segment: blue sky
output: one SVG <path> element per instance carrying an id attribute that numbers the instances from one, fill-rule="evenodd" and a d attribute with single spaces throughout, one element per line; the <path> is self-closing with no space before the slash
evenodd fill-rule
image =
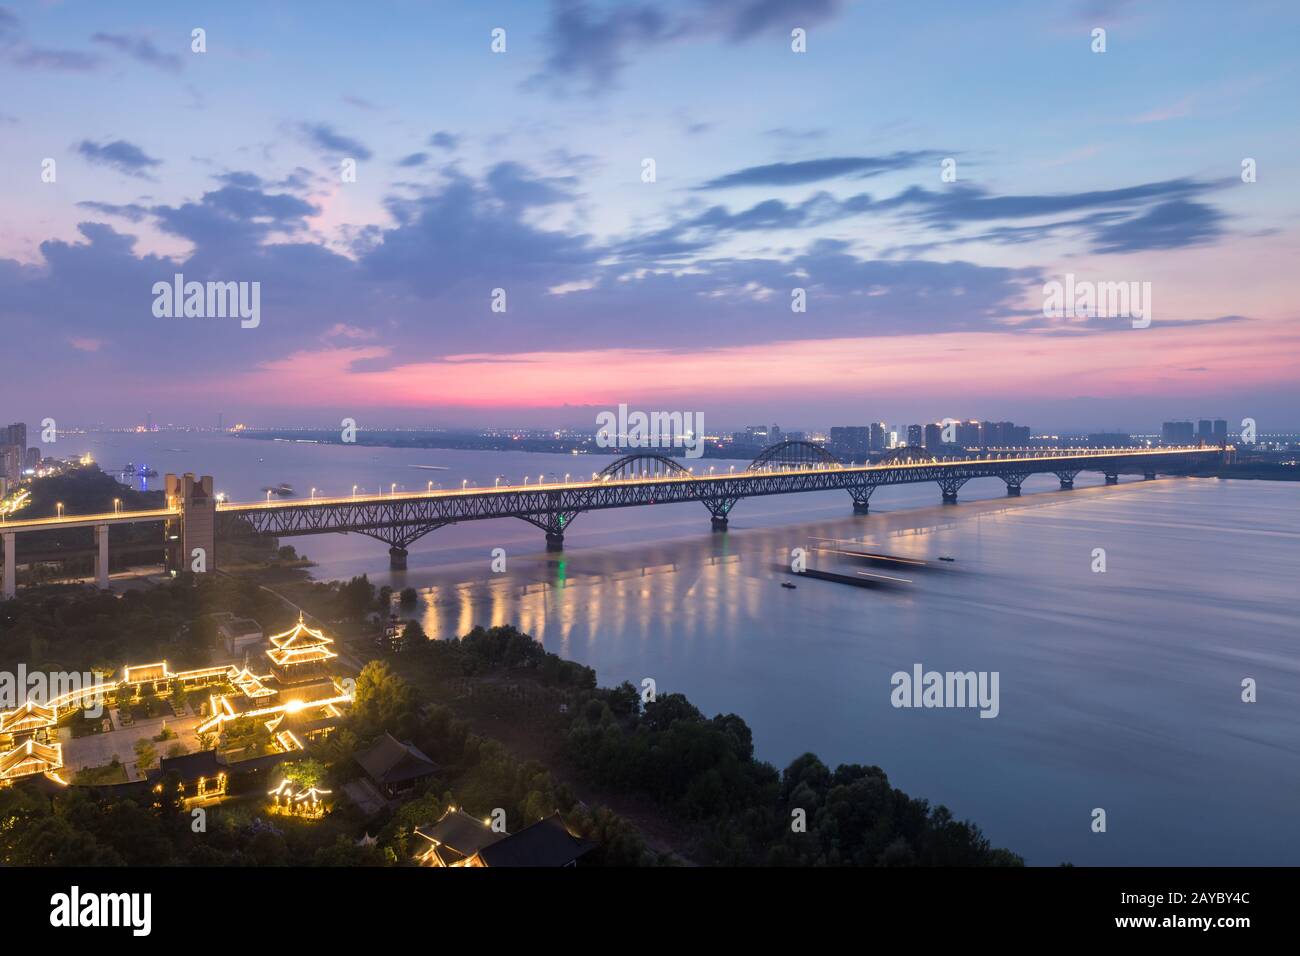
<path id="1" fill-rule="evenodd" d="M 590 409 L 620 404 L 703 410 L 715 422 L 780 420 L 789 427 L 971 416 L 1013 418 L 1049 427 L 1148 427 L 1165 417 L 1214 415 L 1296 425 L 1294 264 L 1297 241 L 1296 7 L 1285 3 L 855 3 L 832 0 L 682 0 L 672 3 L 9 4 L 0 8 L 0 193 L 7 216 L 0 238 L 0 323 L 39 360 L 15 369 L 0 398 L 18 416 L 123 422 L 159 418 L 327 422 L 346 412 L 374 422 L 584 422 Z M 1151 328 L 1043 322 L 1041 284 L 1068 271 L 1097 280 L 1151 281 L 1159 311 Z M 263 325 L 153 317 L 149 286 L 179 270 L 191 279 L 262 283 Z M 789 311 L 792 287 L 808 289 L 808 313 Z M 492 288 L 508 291 L 506 315 L 488 311 Z M 1258 182 L 1240 182 L 1242 158 L 1257 160 Z M 192 28 L 206 30 L 207 53 L 190 52 Z M 356 159 L 357 182 L 341 183 L 338 164 Z M 807 30 L 807 53 L 790 51 L 794 27 Z M 506 29 L 506 53 L 491 53 L 491 30 Z M 1090 50 L 1092 28 L 1106 29 L 1106 53 Z M 942 159 L 956 160 L 957 182 L 940 181 Z M 57 162 L 57 182 L 40 181 L 42 159 Z M 644 158 L 656 160 L 656 182 L 641 181 Z"/>

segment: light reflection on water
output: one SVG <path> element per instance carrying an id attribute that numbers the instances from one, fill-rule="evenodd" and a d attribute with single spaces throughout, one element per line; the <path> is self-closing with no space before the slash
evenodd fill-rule
<path id="1" fill-rule="evenodd" d="M 595 667 L 603 684 L 654 677 L 660 692 L 683 691 L 707 713 L 736 712 L 752 726 L 759 755 L 780 766 L 807 749 L 828 761 L 879 764 L 896 784 L 978 823 L 994 843 L 1011 847 L 1035 864 L 1300 864 L 1300 828 L 1294 808 L 1300 788 L 1300 666 L 1296 648 L 1295 585 L 1300 564 L 1300 487 L 1273 483 L 1172 480 L 1101 487 L 1099 476 L 1080 476 L 1075 492 L 1059 493 L 1050 475 L 1028 480 L 1021 499 L 1007 499 L 995 479 L 969 483 L 957 507 L 938 507 L 935 485 L 880 489 L 868 517 L 852 517 L 844 492 L 742 500 L 726 534 L 711 534 L 703 506 L 676 505 L 579 515 L 567 535 L 564 555 L 545 554 L 540 531 L 520 521 L 477 522 L 440 529 L 412 547 L 408 572 L 388 574 L 386 546 L 357 534 L 289 539 L 321 564 L 316 574 L 329 579 L 368 571 L 373 582 L 420 588 L 419 617 L 429 633 L 445 637 L 484 625 L 515 623 L 557 653 Z M 578 471 L 571 456 L 300 446 L 187 435 L 183 463 L 134 447 L 155 436 L 110 436 L 121 459 L 212 473 L 233 497 L 256 498 L 262 486 L 283 481 L 329 493 L 363 482 L 421 481 L 413 462 L 448 465 L 444 485 L 467 479 L 490 485 L 496 474 Z M 791 548 L 813 546 L 820 538 L 854 541 L 886 553 L 917 558 L 957 557 L 895 590 L 872 590 L 804 579 L 795 591 L 779 587 Z M 928 669 L 1000 672 L 1000 717 L 989 721 L 967 711 L 895 709 L 889 703 L 890 675 L 920 662 Z M 506 548 L 508 573 L 490 574 L 489 551 Z M 1089 832 L 1092 808 L 1107 809 L 1109 833 Z M 1259 703 L 1240 702 L 1242 678 L 1258 681 Z M 1106 548 L 1107 573 L 1091 572 L 1092 550 Z M 607 459 L 577 456 L 589 472 Z"/>

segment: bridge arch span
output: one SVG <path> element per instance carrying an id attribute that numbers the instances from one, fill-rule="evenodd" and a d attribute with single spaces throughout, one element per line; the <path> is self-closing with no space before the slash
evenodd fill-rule
<path id="1" fill-rule="evenodd" d="M 608 465 L 598 473 L 598 478 L 608 478 L 621 479 L 643 477 L 663 477 L 688 476 L 692 473 L 676 460 L 667 456 L 651 453 L 634 453 L 623 456 Z"/>
<path id="2" fill-rule="evenodd" d="M 822 446 L 803 440 L 786 440 L 765 448 L 748 466 L 748 470 L 756 471 L 770 465 L 828 464 L 833 465 L 839 464 L 838 460 Z"/>

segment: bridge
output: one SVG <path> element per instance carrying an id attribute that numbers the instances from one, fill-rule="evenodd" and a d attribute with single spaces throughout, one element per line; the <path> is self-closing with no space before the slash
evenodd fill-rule
<path id="1" fill-rule="evenodd" d="M 216 539 L 250 532 L 280 537 L 341 532 L 362 533 L 388 544 L 391 569 L 404 570 L 410 544 L 448 523 L 510 517 L 524 520 L 543 530 L 548 550 L 562 550 L 565 532 L 580 513 L 616 508 L 698 501 L 708 510 L 714 531 L 726 530 L 731 511 L 742 498 L 833 490 L 848 491 L 855 514 L 868 514 L 871 495 L 881 486 L 935 482 L 945 504 L 956 504 L 960 488 L 971 479 L 994 477 L 1004 481 L 1008 495 L 1019 495 L 1025 478 L 1042 472 L 1057 475 L 1062 489 L 1069 489 L 1080 472 L 1100 472 L 1111 485 L 1123 474 L 1179 474 L 1205 468 L 1232 454 L 1233 448 L 1197 446 L 1144 449 L 988 449 L 972 457 L 940 459 L 900 455 L 874 464 L 843 465 L 819 445 L 789 440 L 768 448 L 744 470 L 685 467 L 680 460 L 652 453 L 634 453 L 618 459 L 587 480 L 417 492 L 240 503 L 217 501 L 211 476 L 166 475 L 166 508 L 148 511 L 79 516 L 73 515 L 0 523 L 4 555 L 4 598 L 15 594 L 15 540 L 20 533 L 69 528 L 94 528 L 96 543 L 96 577 L 100 587 L 107 587 L 109 527 L 121 523 L 161 522 L 169 568 L 214 570 Z"/>

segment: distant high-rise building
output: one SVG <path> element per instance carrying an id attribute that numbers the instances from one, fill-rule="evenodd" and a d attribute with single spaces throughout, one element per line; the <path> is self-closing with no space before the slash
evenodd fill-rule
<path id="1" fill-rule="evenodd" d="M 25 423 L 15 423 L 0 429 L 0 444 L 13 445 L 19 446 L 25 455 L 27 444 L 27 427 Z"/>
<path id="2" fill-rule="evenodd" d="M 907 432 L 907 443 L 909 446 L 920 447 L 924 444 L 924 430 L 922 425 L 918 424 L 908 425 Z"/>
<path id="3" fill-rule="evenodd" d="M 1162 423 L 1162 438 L 1164 442 L 1171 444 L 1184 444 L 1192 442 L 1194 438 L 1194 426 L 1192 421 L 1172 421 Z"/>
<path id="4" fill-rule="evenodd" d="M 1197 434 L 1196 438 L 1208 441 L 1213 441 L 1213 424 L 1211 420 L 1206 419 L 1198 420 Z"/>
<path id="5" fill-rule="evenodd" d="M 1226 420 L 1220 419 L 1215 419 L 1213 426 L 1213 441 L 1217 444 L 1226 444 L 1228 439 L 1228 425 Z"/>
<path id="6" fill-rule="evenodd" d="M 39 447 L 29 447 L 26 451 L 26 455 L 24 465 L 25 469 L 35 470 L 39 468 L 41 459 L 41 452 Z"/>
<path id="7" fill-rule="evenodd" d="M 783 441 L 781 428 L 776 424 L 771 424 L 768 435 L 770 443 L 777 443 Z"/>
<path id="8" fill-rule="evenodd" d="M 869 452 L 871 432 L 870 426 L 837 426 L 831 428 L 829 445 L 832 453 L 838 456 L 848 458 L 865 456 Z"/>
<path id="9" fill-rule="evenodd" d="M 879 452 L 884 450 L 886 443 L 887 425 L 883 422 L 874 422 L 869 425 L 869 451 L 874 452 Z"/>
<path id="10" fill-rule="evenodd" d="M 924 447 L 927 449 L 938 449 L 943 445 L 942 436 L 943 426 L 938 423 L 929 423 L 924 426 Z"/>
<path id="11" fill-rule="evenodd" d="M 964 422 L 957 423 L 957 443 L 964 447 L 979 447 L 984 445 L 981 422 L 972 420 Z"/>
<path id="12" fill-rule="evenodd" d="M 10 486 L 20 481 L 23 466 L 24 454 L 24 449 L 16 444 L 7 443 L 0 446 L 0 476 L 5 477 Z"/>

